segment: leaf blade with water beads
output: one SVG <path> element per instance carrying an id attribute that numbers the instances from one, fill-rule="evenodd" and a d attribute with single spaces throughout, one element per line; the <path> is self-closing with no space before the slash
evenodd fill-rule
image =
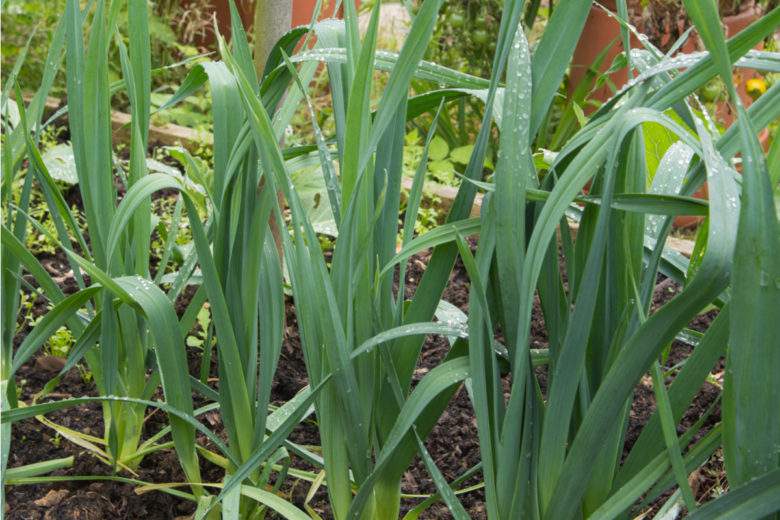
<path id="1" fill-rule="evenodd" d="M 697 275 L 680 295 L 648 318 L 624 343 L 632 345 L 631 349 L 620 350 L 594 398 L 589 409 L 571 446 L 555 489 L 557 498 L 546 513 L 546 518 L 566 517 L 573 512 L 591 469 L 591 455 L 600 442 L 600 425 L 614 419 L 620 411 L 633 386 L 660 351 L 699 310 L 717 297 L 727 286 L 736 229 L 734 216 L 738 208 L 731 201 L 736 199 L 737 189 L 732 172 L 713 148 L 709 132 L 699 123 L 698 128 L 704 149 L 703 155 L 709 174 L 711 223 L 708 249 Z"/>

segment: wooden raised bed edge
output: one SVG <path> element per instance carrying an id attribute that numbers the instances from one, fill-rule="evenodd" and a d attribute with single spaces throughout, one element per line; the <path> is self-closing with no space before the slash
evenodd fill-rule
<path id="1" fill-rule="evenodd" d="M 210 132 L 200 131 L 174 124 L 167 124 L 163 126 L 150 125 L 149 133 L 150 141 L 169 146 L 179 145 L 191 150 L 196 149 L 204 144 L 213 144 L 213 137 Z M 447 212 L 452 205 L 458 192 L 457 188 L 432 182 L 426 182 L 426 190 L 441 200 L 443 210 Z M 112 111 L 111 118 L 115 136 L 127 135 L 131 116 L 127 113 Z M 694 244 L 692 240 L 669 237 L 666 242 L 668 247 L 688 257 L 692 254 Z M 52 97 L 46 99 L 45 109 L 51 112 L 57 110 L 61 105 L 60 100 Z M 478 193 L 471 211 L 471 216 L 479 216 L 482 204 L 482 195 Z M 405 188 L 410 189 L 413 181 L 408 178 L 404 178 L 402 183 Z M 570 222 L 571 229 L 576 233 L 578 223 Z"/>
<path id="2" fill-rule="evenodd" d="M 213 135 L 206 131 L 199 131 L 186 127 L 174 124 L 166 124 L 162 126 L 150 125 L 149 130 L 149 141 L 168 146 L 180 145 L 192 151 L 204 144 L 213 144 Z M 111 111 L 111 120 L 114 137 L 129 137 L 129 128 L 131 116 L 125 112 Z M 57 111 L 62 105 L 61 100 L 53 97 L 47 97 L 44 107 L 45 114 L 50 115 Z M 32 95 L 25 95 L 24 98 L 27 103 L 32 99 Z"/>

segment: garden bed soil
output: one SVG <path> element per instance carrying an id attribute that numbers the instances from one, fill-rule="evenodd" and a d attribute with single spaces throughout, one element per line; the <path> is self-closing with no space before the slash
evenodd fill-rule
<path id="1" fill-rule="evenodd" d="M 187 518 L 195 509 L 191 502 L 160 492 L 136 494 L 132 485 L 108 481 L 66 481 L 57 483 L 11 486 L 6 487 L 7 516 L 8 520 L 101 519 L 168 519 Z M 475 416 L 466 392 L 462 387 L 455 395 L 426 440 L 427 449 L 446 478 L 452 481 L 480 460 Z M 81 475 L 110 475 L 112 469 L 84 450 L 64 439 L 38 421 L 32 419 L 13 424 L 9 467 L 69 456 L 75 457 L 74 466 L 52 473 L 61 477 Z M 292 398 L 307 382 L 292 300 L 287 300 L 287 329 L 272 392 L 273 403 L 280 404 Z M 29 401 L 58 370 L 62 362 L 42 354 L 20 369 L 17 375 L 22 400 Z M 184 480 L 174 452 L 170 450 L 155 453 L 145 458 L 138 469 L 138 479 L 148 482 L 175 482 Z M 101 407 L 97 403 L 52 413 L 47 418 L 71 429 L 100 436 L 103 430 Z M 626 450 L 633 444 L 655 408 L 651 383 L 647 380 L 636 386 L 626 439 Z M 449 348 L 446 338 L 435 336 L 426 339 L 414 377 L 417 382 L 444 358 Z M 713 489 L 724 485 L 721 460 L 715 455 L 695 476 L 694 488 L 699 498 L 706 499 Z M 404 493 L 432 493 L 436 490 L 422 462 L 417 458 L 404 474 L 402 489 Z M 67 374 L 51 398 L 60 399 L 74 396 L 95 395 L 94 386 L 76 368 Z M 467 312 L 469 284 L 465 271 L 458 260 L 443 298 Z M 707 382 L 679 425 L 681 431 L 691 425 L 718 396 L 718 389 Z M 292 432 L 290 440 L 302 445 L 320 445 L 315 419 L 311 416 Z M 486 518 L 483 490 L 476 490 L 459 497 L 472 518 Z M 302 509 L 310 488 L 308 482 L 288 480 L 281 490 Z M 410 296 L 425 268 L 429 255 L 423 254 L 410 259 L 406 289 Z M 530 341 L 537 347 L 547 345 L 543 319 L 537 302 L 534 308 Z M 58 256 L 43 259 L 47 269 L 59 272 L 67 293 L 76 289 L 73 280 L 63 274 L 68 272 L 67 262 Z M 325 518 L 331 517 L 325 489 L 321 486 L 308 505 Z M 660 283 L 655 295 L 656 307 L 672 298 L 679 288 L 668 280 Z M 156 411 L 146 421 L 145 439 L 166 425 L 166 415 Z M 691 353 L 691 347 L 675 341 L 667 365 L 671 366 Z M 201 460 L 204 481 L 219 482 L 222 476 L 222 469 Z M 441 519 L 452 517 L 444 505 L 436 504 L 425 512 L 420 518 Z M 194 375 L 200 372 L 200 350 L 189 349 L 190 370 Z M 213 412 L 202 419 L 219 434 L 223 434 L 218 413 Z M 703 331 L 715 316 L 711 313 L 696 319 L 692 326 Z M 193 292 L 187 291 L 177 304 L 177 311 L 182 312 Z M 419 501 L 409 499 L 402 502 L 402 511 L 407 511 Z M 34 314 L 42 314 L 47 310 L 44 304 L 36 303 Z M 302 469 L 313 469 L 294 457 L 293 465 Z M 543 387 L 546 380 L 544 369 L 539 367 L 537 374 Z M 707 422 L 708 428 L 719 420 L 719 410 Z M 467 481 L 465 485 L 479 483 L 479 476 Z M 216 364 L 212 359 L 211 374 L 216 376 Z M 208 442 L 202 436 L 198 441 L 207 446 Z M 28 331 L 23 330 L 17 341 Z"/>

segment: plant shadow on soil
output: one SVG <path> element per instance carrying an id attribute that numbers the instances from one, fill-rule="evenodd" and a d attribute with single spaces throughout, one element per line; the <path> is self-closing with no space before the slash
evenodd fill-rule
<path id="1" fill-rule="evenodd" d="M 135 493 L 132 485 L 106 481 L 69 481 L 50 484 L 6 486 L 8 520 L 103 519 L 166 519 L 187 518 L 194 510 L 194 503 L 161 492 Z M 445 477 L 451 481 L 480 461 L 476 421 L 466 390 L 462 388 L 456 393 L 426 440 L 428 450 Z M 52 473 L 58 476 L 93 475 L 111 475 L 111 468 L 33 418 L 13 425 L 9 467 L 74 455 L 74 466 Z M 279 405 L 293 397 L 307 382 L 292 300 L 286 302 L 287 326 L 282 351 L 272 390 L 272 403 Z M 29 401 L 58 370 L 57 361 L 43 353 L 21 368 L 17 376 L 21 400 Z M 53 413 L 48 418 L 56 423 L 81 432 L 101 437 L 103 429 L 101 405 L 95 403 Z M 184 480 L 174 452 L 167 450 L 148 455 L 139 466 L 137 479 L 149 482 L 179 482 Z M 624 451 L 625 456 L 655 409 L 652 386 L 648 377 L 635 388 Z M 717 453 L 692 476 L 691 482 L 698 500 L 706 500 L 725 485 L 721 459 Z M 433 335 L 425 341 L 414 377 L 415 383 L 442 360 L 449 349 L 447 339 Z M 434 493 L 436 489 L 421 460 L 417 457 L 403 475 L 402 490 L 406 493 Z M 443 298 L 467 313 L 469 285 L 463 265 L 458 260 Z M 94 385 L 85 381 L 75 368 L 67 374 L 57 389 L 47 400 L 97 394 Z M 720 390 L 706 382 L 677 428 L 680 433 L 695 422 L 718 396 Z M 312 416 L 293 430 L 289 440 L 307 446 L 319 446 L 316 417 Z M 63 257 L 42 258 L 47 269 L 60 280 L 67 294 L 77 289 Z M 407 296 L 411 296 L 424 270 L 430 255 L 426 253 L 410 258 L 407 276 Z M 309 483 L 288 478 L 280 491 L 302 509 L 309 490 Z M 485 518 L 484 495 L 481 489 L 458 496 L 472 518 Z M 530 342 L 535 349 L 547 346 L 544 322 L 537 300 L 534 307 Z M 654 309 L 675 296 L 680 286 L 660 276 L 654 299 Z M 325 518 L 332 518 L 325 489 L 321 487 L 307 504 Z M 150 414 L 145 424 L 144 438 L 148 438 L 167 424 L 166 415 L 158 411 Z M 674 342 L 666 366 L 672 366 L 690 355 L 692 348 L 680 342 Z M 203 481 L 219 482 L 224 474 L 221 469 L 201 459 Z M 452 517 L 443 504 L 434 504 L 420 518 L 443 519 Z M 202 421 L 224 438 L 218 413 L 214 410 L 201 417 Z M 188 347 L 191 374 L 198 376 L 200 369 L 201 350 Z M 690 327 L 705 331 L 716 310 L 697 318 Z M 177 302 L 177 311 L 182 313 L 194 291 L 190 287 Z M 536 369 L 542 392 L 546 391 L 546 370 L 540 366 Z M 718 407 L 705 424 L 704 433 L 720 420 Z M 292 466 L 301 469 L 314 469 L 292 454 Z M 32 310 L 35 315 L 46 313 L 46 307 L 40 298 Z M 413 507 L 420 500 L 404 499 L 402 513 Z M 649 519 L 671 490 L 653 503 Z M 481 478 L 478 473 L 462 485 L 478 484 Z M 199 395 L 193 395 L 196 407 L 206 403 Z M 17 345 L 29 330 L 26 326 L 16 338 Z M 211 377 L 216 378 L 216 362 L 212 358 Z M 198 442 L 209 448 L 206 438 L 200 435 Z M 722 373 L 722 360 L 712 371 Z M 505 393 L 509 388 L 509 376 L 504 377 Z"/>

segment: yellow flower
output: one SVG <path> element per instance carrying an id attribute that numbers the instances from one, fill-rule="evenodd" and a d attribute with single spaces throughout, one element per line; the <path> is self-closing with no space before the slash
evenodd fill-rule
<path id="1" fill-rule="evenodd" d="M 766 92 L 767 88 L 766 81 L 762 78 L 751 78 L 746 83 L 746 91 L 754 100 L 756 99 Z"/>

